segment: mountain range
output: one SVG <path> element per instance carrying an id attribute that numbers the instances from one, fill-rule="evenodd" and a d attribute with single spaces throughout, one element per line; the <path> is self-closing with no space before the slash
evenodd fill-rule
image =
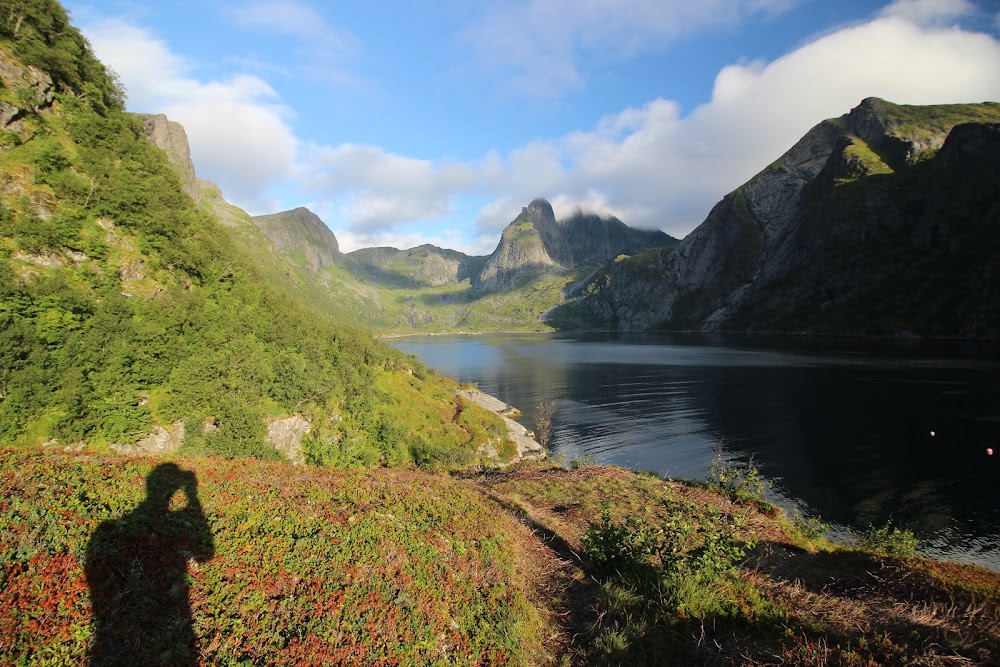
<path id="1" fill-rule="evenodd" d="M 241 218 L 244 234 L 262 233 L 294 269 L 285 271 L 303 288 L 321 286 L 317 299 L 333 310 L 384 333 L 579 330 L 642 331 L 671 330 L 995 339 L 1000 331 L 1000 252 L 998 186 L 1000 106 L 996 103 L 924 106 L 899 105 L 870 97 L 841 117 L 822 121 L 780 157 L 719 202 L 699 226 L 680 242 L 659 231 L 631 229 L 618 219 L 580 212 L 558 221 L 544 198 L 530 202 L 506 227 L 493 254 L 482 258 L 428 245 L 410 249 L 372 248 L 341 254 L 335 236 L 317 216 L 302 208 L 273 215 Z M 187 144 L 151 133 L 150 137 L 183 163 Z M 214 206 L 233 209 L 216 195 Z"/>
<path id="2" fill-rule="evenodd" d="M 679 242 L 661 231 L 632 229 L 616 218 L 578 212 L 557 222 L 550 204 L 541 198 L 530 203 L 504 230 L 496 249 L 490 256 L 474 256 L 430 245 L 402 250 L 388 247 L 368 248 L 342 253 L 335 235 L 317 215 L 303 207 L 268 215 L 252 216 L 225 201 L 217 187 L 196 177 L 183 127 L 160 116 L 143 116 L 149 139 L 166 151 L 189 192 L 234 231 L 236 237 L 253 246 L 268 248 L 275 282 L 293 284 L 297 290 L 309 294 L 309 300 L 344 319 L 372 327 L 383 333 L 404 333 L 458 331 L 535 331 L 548 329 L 542 318 L 571 294 L 574 286 L 605 268 L 617 258 L 655 249 L 667 249 Z"/>

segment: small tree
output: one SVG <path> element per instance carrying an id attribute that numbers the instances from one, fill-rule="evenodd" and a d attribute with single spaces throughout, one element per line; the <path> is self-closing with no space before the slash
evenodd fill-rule
<path id="1" fill-rule="evenodd" d="M 552 419 L 555 408 L 555 401 L 543 401 L 536 409 L 536 423 L 537 437 L 538 441 L 543 447 L 547 447 L 551 438 L 552 428 Z"/>

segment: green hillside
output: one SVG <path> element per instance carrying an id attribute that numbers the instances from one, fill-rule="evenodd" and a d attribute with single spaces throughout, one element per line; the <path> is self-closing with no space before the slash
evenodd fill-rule
<path id="1" fill-rule="evenodd" d="M 467 465 L 475 460 L 478 446 L 504 437 L 502 422 L 476 407 L 456 404 L 453 384 L 372 338 L 366 330 L 345 325 L 309 304 L 277 265 L 250 251 L 249 229 L 222 225 L 209 207 L 198 207 L 183 190 L 164 153 L 146 139 L 140 118 L 121 112 L 123 94 L 55 2 L 0 3 L 3 127 L 0 136 L 0 438 L 1 442 L 102 451 L 129 446 L 162 429 L 186 452 L 236 457 L 279 457 L 267 438 L 267 420 L 299 415 L 311 424 L 303 445 L 307 460 L 345 465 L 397 465 L 413 462 L 434 466 Z"/>

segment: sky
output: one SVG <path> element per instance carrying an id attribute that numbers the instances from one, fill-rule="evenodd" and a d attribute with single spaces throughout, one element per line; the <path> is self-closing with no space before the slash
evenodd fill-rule
<path id="1" fill-rule="evenodd" d="M 680 239 L 702 222 L 714 204 L 782 154 L 819 121 L 844 114 L 871 95 L 902 104 L 1000 101 L 1000 0 L 503 0 L 73 0 L 63 2 L 99 57 L 122 78 L 130 111 L 165 114 L 185 127 L 198 176 L 218 183 L 227 199 L 256 215 L 307 206 L 334 231 L 344 251 L 373 246 L 413 247 L 427 242 L 481 256 L 494 250 L 503 228 L 535 197 L 548 198 L 560 218 L 580 209 L 618 217 L 630 226 L 661 229 Z"/>

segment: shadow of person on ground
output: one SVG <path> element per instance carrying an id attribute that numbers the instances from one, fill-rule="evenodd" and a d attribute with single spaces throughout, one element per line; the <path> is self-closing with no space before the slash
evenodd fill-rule
<path id="1" fill-rule="evenodd" d="M 211 531 L 198 499 L 196 475 L 171 463 L 164 463 L 152 470 L 147 477 L 147 497 L 133 511 L 119 519 L 102 523 L 93 533 L 87 547 L 85 569 L 94 616 L 94 631 L 89 650 L 90 665 L 194 665 L 198 663 L 198 639 L 194 629 L 190 605 L 187 566 L 189 560 L 206 561 L 214 555 L 214 544 Z M 178 490 L 186 497 L 186 507 L 171 511 L 170 501 Z"/>

